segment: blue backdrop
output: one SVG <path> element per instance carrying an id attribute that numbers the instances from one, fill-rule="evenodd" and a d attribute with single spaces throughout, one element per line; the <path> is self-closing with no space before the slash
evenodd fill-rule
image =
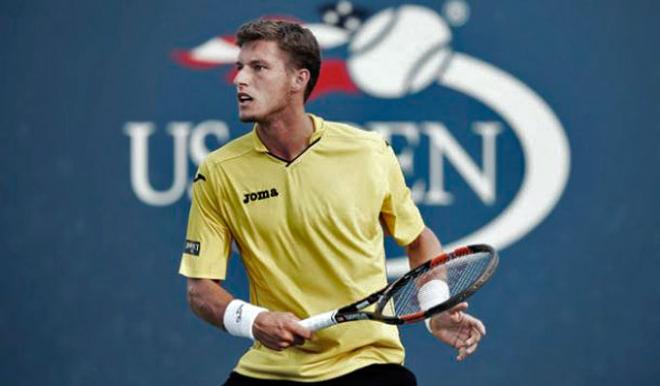
<path id="1" fill-rule="evenodd" d="M 244 0 L 236 4 L 208 1 L 36 1 L 0 2 L 0 199 L 0 240 L 6 275 L 0 284 L 1 380 L 5 385 L 220 385 L 248 344 L 200 322 L 186 307 L 184 279 L 177 274 L 189 203 L 186 190 L 199 156 L 250 129 L 237 121 L 234 90 L 228 81 L 232 67 L 224 65 L 223 37 L 230 36 L 242 22 L 264 15 L 290 15 L 308 24 L 328 23 L 337 28 L 339 44 L 325 44 L 324 57 L 335 71 L 328 91 L 308 102 L 308 111 L 389 134 L 427 222 L 448 245 L 476 234 L 512 206 L 530 175 L 536 172 L 535 190 L 549 189 L 546 196 L 529 196 L 513 225 L 500 228 L 485 238 L 501 247 L 501 265 L 493 281 L 471 301 L 471 310 L 485 321 L 489 332 L 476 354 L 463 363 L 454 362 L 452 351 L 431 339 L 421 326 L 401 328 L 409 365 L 423 385 L 654 385 L 660 383 L 658 327 L 660 323 L 658 274 L 660 239 L 659 136 L 654 106 L 660 97 L 657 1 L 416 1 L 420 8 L 396 8 L 404 31 L 405 9 L 433 18 L 454 55 L 440 80 L 403 95 L 384 96 L 360 83 L 352 49 L 362 26 L 401 2 L 356 0 L 351 6 L 312 1 L 273 2 Z M 232 260 L 227 287 L 245 299 L 247 283 L 238 258 Z M 496 80 L 510 86 L 512 78 L 520 93 L 478 98 Z M 479 80 L 460 88 L 461 80 L 479 71 L 459 68 L 477 60 L 492 82 Z M 555 135 L 525 142 L 525 133 L 537 133 L 544 121 Z M 533 98 L 549 108 L 544 116 L 536 115 L 526 103 Z M 402 252 L 388 242 L 387 253 L 395 262 Z M 515 109 L 501 110 L 496 103 L 508 99 Z M 495 127 L 490 141 L 479 126 Z M 515 120 L 527 111 L 528 126 Z"/>

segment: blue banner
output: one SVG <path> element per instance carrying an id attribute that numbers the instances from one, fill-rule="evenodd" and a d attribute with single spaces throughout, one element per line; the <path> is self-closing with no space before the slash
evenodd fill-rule
<path id="1" fill-rule="evenodd" d="M 233 35 L 242 22 L 261 17 L 296 19 L 315 33 L 323 52 L 322 74 L 306 109 L 329 120 L 347 122 L 382 135 L 392 144 L 423 217 L 448 248 L 469 243 L 490 243 L 500 250 L 501 264 L 493 280 L 470 301 L 470 312 L 484 320 L 488 333 L 474 356 L 458 364 L 453 353 L 419 326 L 401 327 L 408 367 L 416 373 L 420 385 L 656 385 L 660 374 L 654 365 L 660 344 L 658 336 L 660 289 L 655 280 L 660 264 L 653 249 L 660 246 L 660 174 L 654 168 L 660 161 L 654 105 L 660 100 L 659 53 L 652 43 L 659 32 L 657 2 L 487 1 L 243 1 L 239 3 L 154 1 L 47 1 L 0 4 L 0 87 L 2 234 L 6 277 L 2 282 L 2 378 L 7 385 L 140 385 L 221 384 L 249 344 L 199 321 L 186 306 L 185 279 L 177 274 L 190 202 L 190 188 L 196 167 L 209 152 L 252 129 L 238 120 L 233 74 L 237 52 Z M 226 287 L 238 296 L 247 299 L 247 282 L 238 254 L 231 259 Z M 387 240 L 388 274 L 394 278 L 408 269 L 403 250 Z"/>

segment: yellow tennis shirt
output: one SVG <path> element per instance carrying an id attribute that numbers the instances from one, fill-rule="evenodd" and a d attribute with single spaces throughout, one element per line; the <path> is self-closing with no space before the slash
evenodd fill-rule
<path id="1" fill-rule="evenodd" d="M 211 153 L 201 165 L 195 178 L 185 248 L 180 267 L 182 276 L 224 280 L 232 240 L 236 241 L 249 277 L 250 302 L 273 311 L 289 311 L 301 319 L 342 306 L 366 296 L 386 285 L 385 258 L 381 220 L 399 245 L 408 245 L 424 230 L 424 224 L 405 182 L 394 152 L 379 135 L 309 115 L 315 125 L 309 148 L 290 163 L 271 155 L 254 130 Z M 247 376 L 266 379 L 283 379 L 308 382 L 330 379 L 374 363 L 403 363 L 404 353 L 396 327 L 373 321 L 357 321 L 338 325 L 318 332 L 303 345 L 277 352 L 266 347 L 257 341 L 240 360 L 234 371 Z"/>

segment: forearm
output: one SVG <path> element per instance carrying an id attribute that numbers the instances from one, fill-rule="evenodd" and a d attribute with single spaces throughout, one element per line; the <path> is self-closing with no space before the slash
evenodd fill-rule
<path id="1" fill-rule="evenodd" d="M 209 279 L 195 279 L 189 278 L 187 286 L 187 296 L 188 302 L 193 312 L 199 317 L 205 321 L 219 328 L 224 328 L 223 323 L 223 317 L 226 307 L 234 299 L 231 294 L 221 287 L 219 283 Z"/>
<path id="2" fill-rule="evenodd" d="M 411 269 L 434 257 L 442 253 L 442 247 L 439 240 L 432 230 L 425 228 L 417 238 L 410 244 L 406 248 L 406 253 L 408 257 Z"/>
<path id="3" fill-rule="evenodd" d="M 232 295 L 221 287 L 219 283 L 208 279 L 188 279 L 188 301 L 193 312 L 199 317 L 209 323 L 225 330 L 235 336 L 247 337 L 258 340 L 269 348 L 278 351 L 294 345 L 298 345 L 311 338 L 311 332 L 298 324 L 298 320 L 293 314 L 280 312 L 269 312 L 265 310 L 254 312 L 255 307 L 246 303 L 239 305 L 239 307 L 248 306 L 254 308 L 251 319 L 243 307 L 243 321 L 232 324 L 225 328 L 224 323 L 224 315 L 229 305 L 234 299 Z M 231 316 L 228 322 L 232 323 Z"/>

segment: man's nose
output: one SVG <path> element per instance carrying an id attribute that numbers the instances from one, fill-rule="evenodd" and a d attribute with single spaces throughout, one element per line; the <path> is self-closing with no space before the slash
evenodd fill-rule
<path id="1" fill-rule="evenodd" d="M 235 76 L 234 74 L 233 84 L 237 86 L 243 85 L 247 85 L 247 77 L 246 72 L 242 69 L 237 69 Z"/>

